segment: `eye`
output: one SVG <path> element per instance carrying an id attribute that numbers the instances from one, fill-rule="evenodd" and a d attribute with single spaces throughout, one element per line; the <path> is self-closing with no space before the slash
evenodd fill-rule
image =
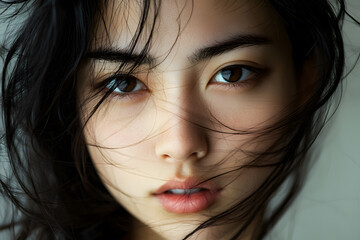
<path id="1" fill-rule="evenodd" d="M 240 65 L 233 65 L 224 68 L 220 70 L 212 77 L 211 82 L 214 83 L 231 83 L 229 84 L 241 83 L 250 80 L 254 75 L 258 74 L 261 70 L 252 67 Z"/>
<path id="2" fill-rule="evenodd" d="M 117 76 L 110 78 L 106 86 L 109 90 L 121 95 L 124 95 L 147 89 L 146 88 L 145 85 L 139 80 L 136 78 L 132 76 L 124 75 L 126 76 Z"/>

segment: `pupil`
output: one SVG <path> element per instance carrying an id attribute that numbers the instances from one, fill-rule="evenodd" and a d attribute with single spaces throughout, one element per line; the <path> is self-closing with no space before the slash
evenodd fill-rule
<path id="1" fill-rule="evenodd" d="M 240 80 L 242 73 L 241 69 L 237 68 L 228 68 L 221 71 L 222 76 L 226 81 L 231 82 L 235 82 Z"/>
<path id="2" fill-rule="evenodd" d="M 130 92 L 134 90 L 136 86 L 136 80 L 134 79 L 125 79 L 121 80 L 118 86 L 119 90 L 123 92 Z"/>

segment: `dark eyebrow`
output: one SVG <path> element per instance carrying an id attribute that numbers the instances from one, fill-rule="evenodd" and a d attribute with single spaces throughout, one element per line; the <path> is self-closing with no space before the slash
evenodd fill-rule
<path id="1" fill-rule="evenodd" d="M 254 35 L 237 35 L 223 41 L 217 42 L 214 45 L 196 50 L 195 53 L 188 58 L 191 63 L 195 64 L 201 61 L 209 59 L 213 57 L 233 50 L 240 47 L 247 47 L 257 45 L 263 45 L 270 44 L 272 41 L 268 38 L 264 36 Z"/>
<path id="2" fill-rule="evenodd" d="M 195 50 L 195 53 L 188 57 L 191 64 L 195 64 L 201 61 L 209 59 L 213 57 L 235 49 L 241 47 L 247 47 L 257 45 L 263 45 L 271 43 L 271 40 L 267 37 L 255 35 L 237 35 L 228 39 L 221 41 L 216 42 L 215 44 L 207 47 Z M 113 62 L 125 62 L 134 63 L 138 62 L 140 65 L 144 64 L 154 66 L 155 64 L 155 59 L 148 54 L 143 55 L 134 53 L 129 53 L 128 51 L 120 49 L 104 48 L 100 48 L 93 51 L 88 52 L 85 57 L 88 58 L 98 60 L 103 60 Z"/>
<path id="3" fill-rule="evenodd" d="M 88 52 L 85 56 L 87 58 L 98 60 L 103 60 L 112 62 L 137 63 L 151 65 L 155 62 L 154 58 L 153 58 L 147 54 L 143 55 L 134 53 L 131 53 L 125 50 L 120 49 L 104 48 L 100 48 L 93 51 Z"/>

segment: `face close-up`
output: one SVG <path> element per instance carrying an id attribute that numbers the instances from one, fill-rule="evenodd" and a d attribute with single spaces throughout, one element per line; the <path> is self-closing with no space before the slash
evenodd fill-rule
<path id="1" fill-rule="evenodd" d="M 299 71 L 295 70 L 291 44 L 282 21 L 269 2 L 260 0 L 219 1 L 215 0 L 168 0 L 162 1 L 154 24 L 155 7 L 151 6 L 143 30 L 132 54 L 139 55 L 144 47 L 149 46 L 145 60 L 135 69 L 130 69 L 132 62 L 126 62 L 122 67 L 122 71 L 117 71 L 130 47 L 139 27 L 142 6 L 136 1 L 109 1 L 105 8 L 105 18 L 96 29 L 90 54 L 91 58 L 85 63 L 79 73 L 81 81 L 78 92 L 82 103 L 80 109 L 85 125 L 84 136 L 91 159 L 102 181 L 113 197 L 134 217 L 132 239 L 182 239 L 204 221 L 227 210 L 243 200 L 256 190 L 271 172 L 272 167 L 247 167 L 255 158 L 275 144 L 282 132 L 273 132 L 263 136 L 261 130 L 271 126 L 293 109 L 299 89 Z M 198 231 L 193 237 L 197 239 L 218 239 L 233 235 L 241 225 L 228 223 Z M 92 116 L 91 111 L 109 89 L 113 90 Z M 269 155 L 257 160 L 264 165 L 276 162 L 276 157 Z M 95 87 L 106 81 L 105 89 L 99 95 Z M 123 75 L 131 70 L 131 77 Z M 151 33 L 151 42 L 146 45 Z"/>

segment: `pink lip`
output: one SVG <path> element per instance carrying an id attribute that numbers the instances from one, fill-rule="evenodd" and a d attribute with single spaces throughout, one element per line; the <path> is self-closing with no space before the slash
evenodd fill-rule
<path id="1" fill-rule="evenodd" d="M 201 182 L 193 179 L 188 179 L 184 182 L 176 181 L 170 181 L 160 187 L 154 194 L 160 201 L 161 204 L 166 211 L 174 213 L 193 213 L 198 212 L 204 210 L 214 203 L 217 197 L 220 190 L 214 183 L 209 181 L 199 184 Z M 202 190 L 196 193 L 188 194 L 175 194 L 166 192 L 173 189 L 193 189 L 198 188 Z"/>

